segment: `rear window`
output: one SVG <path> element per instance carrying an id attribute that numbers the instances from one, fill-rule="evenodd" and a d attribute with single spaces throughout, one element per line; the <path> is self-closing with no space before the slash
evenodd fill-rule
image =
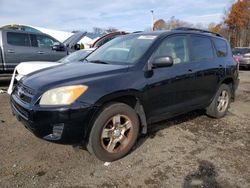
<path id="1" fill-rule="evenodd" d="M 19 33 L 9 32 L 7 34 L 7 40 L 8 44 L 19 46 L 30 46 L 30 43 L 28 34 L 23 33 Z"/>
<path id="2" fill-rule="evenodd" d="M 213 58 L 214 57 L 212 44 L 210 39 L 206 37 L 195 36 L 191 36 L 191 44 L 192 56 L 192 60 L 196 61 L 200 60 L 204 60 Z"/>
<path id="3" fill-rule="evenodd" d="M 227 44 L 224 40 L 218 39 L 213 39 L 216 49 L 217 55 L 219 57 L 226 57 L 227 55 Z"/>

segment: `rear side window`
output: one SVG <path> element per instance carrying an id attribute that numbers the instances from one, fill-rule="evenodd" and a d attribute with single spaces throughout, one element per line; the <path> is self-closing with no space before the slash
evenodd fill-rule
<path id="1" fill-rule="evenodd" d="M 192 56 L 192 60 L 196 61 L 200 60 L 204 60 L 213 58 L 214 56 L 213 51 L 213 47 L 210 39 L 206 37 L 195 36 L 191 36 L 191 44 Z"/>
<path id="2" fill-rule="evenodd" d="M 7 40 L 8 44 L 19 46 L 30 46 L 30 43 L 28 34 L 22 33 L 8 32 L 7 35 Z"/>
<path id="3" fill-rule="evenodd" d="M 219 57 L 226 57 L 227 55 L 227 44 L 224 40 L 218 39 L 213 39 L 216 49 L 217 55 Z"/>

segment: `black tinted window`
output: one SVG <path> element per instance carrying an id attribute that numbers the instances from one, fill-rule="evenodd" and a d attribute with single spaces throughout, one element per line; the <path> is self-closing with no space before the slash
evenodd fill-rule
<path id="1" fill-rule="evenodd" d="M 8 32 L 7 35 L 7 40 L 8 44 L 20 46 L 30 46 L 29 38 L 28 34 L 20 33 Z"/>
<path id="2" fill-rule="evenodd" d="M 218 39 L 213 39 L 216 49 L 218 58 L 219 57 L 226 57 L 227 53 L 227 44 L 224 40 Z"/>
<path id="3" fill-rule="evenodd" d="M 213 48 L 211 42 L 209 38 L 196 36 L 192 36 L 191 38 L 191 42 L 192 58 L 194 60 L 202 60 L 209 59 L 214 57 L 213 52 Z"/>

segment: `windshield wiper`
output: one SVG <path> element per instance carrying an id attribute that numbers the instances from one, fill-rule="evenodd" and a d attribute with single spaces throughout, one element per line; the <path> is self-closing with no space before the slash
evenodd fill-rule
<path id="1" fill-rule="evenodd" d="M 101 60 L 91 60 L 93 61 L 86 60 L 91 63 L 105 64 L 110 64 L 106 62 Z"/>

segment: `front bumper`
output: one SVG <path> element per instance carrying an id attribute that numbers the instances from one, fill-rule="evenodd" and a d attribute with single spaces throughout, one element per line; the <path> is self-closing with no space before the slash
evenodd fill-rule
<path id="1" fill-rule="evenodd" d="M 94 113 L 95 109 L 92 105 L 90 105 L 83 103 L 77 102 L 72 105 L 68 107 L 47 107 L 34 106 L 23 103 L 21 100 L 14 95 L 11 95 L 11 103 L 12 111 L 16 118 L 23 123 L 25 127 L 38 137 L 52 142 L 67 144 L 76 144 L 80 142 L 84 141 L 89 124 Z"/>

